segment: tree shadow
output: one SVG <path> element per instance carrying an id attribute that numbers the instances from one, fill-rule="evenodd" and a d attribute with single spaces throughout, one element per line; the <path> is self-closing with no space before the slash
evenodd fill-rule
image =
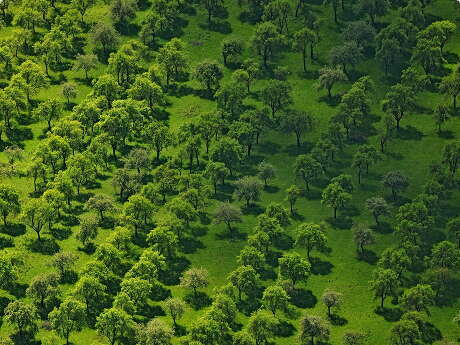
<path id="1" fill-rule="evenodd" d="M 183 253 L 187 254 L 191 254 L 194 253 L 199 249 L 201 249 L 205 248 L 203 242 L 192 237 L 185 237 L 187 238 L 182 238 L 180 241 L 180 249 Z"/>
<path id="2" fill-rule="evenodd" d="M 155 281 L 152 285 L 150 297 L 153 301 L 161 301 L 165 300 L 170 297 L 171 297 L 171 291 L 165 287 L 160 283 L 156 282 Z"/>
<path id="3" fill-rule="evenodd" d="M 72 229 L 69 227 L 65 227 L 58 224 L 58 225 L 53 226 L 48 232 L 49 233 L 56 239 L 61 241 L 66 239 L 70 237 L 72 233 Z"/>
<path id="4" fill-rule="evenodd" d="M 278 144 L 270 141 L 263 141 L 256 146 L 259 150 L 260 152 L 271 155 L 275 154 L 279 152 L 281 148 L 281 145 Z"/>
<path id="5" fill-rule="evenodd" d="M 40 345 L 41 341 L 36 340 L 35 337 L 35 333 L 33 332 L 24 331 L 22 334 L 16 333 L 10 335 L 10 337 L 15 345 Z"/>
<path id="6" fill-rule="evenodd" d="M 61 217 L 61 223 L 64 225 L 71 227 L 71 226 L 75 226 L 79 224 L 79 220 L 78 217 L 73 214 L 69 214 L 71 213 L 67 214 L 62 214 Z"/>
<path id="7" fill-rule="evenodd" d="M 336 218 L 330 217 L 325 220 L 329 223 L 329 224 L 335 228 L 340 229 L 349 229 L 353 226 L 353 222 L 352 218 L 344 216 L 339 216 Z"/>
<path id="8" fill-rule="evenodd" d="M 14 223 L 10 223 L 6 226 L 4 225 L 0 226 L 0 232 L 11 236 L 16 237 L 22 235 L 26 233 L 26 226 L 23 224 Z"/>
<path id="9" fill-rule="evenodd" d="M 284 147 L 283 152 L 290 156 L 297 156 L 301 154 L 305 154 L 309 152 L 310 152 L 313 147 L 313 144 L 307 141 L 303 141 L 299 147 L 295 144 L 290 144 Z M 294 138 L 293 136 L 293 140 L 295 140 Z"/>
<path id="10" fill-rule="evenodd" d="M 445 139 L 454 139 L 455 137 L 455 135 L 453 131 L 449 130 L 442 130 L 437 133 L 438 135 L 438 137 Z"/>
<path id="11" fill-rule="evenodd" d="M 386 307 L 382 308 L 380 306 L 375 309 L 375 313 L 383 317 L 386 321 L 390 322 L 394 322 L 399 321 L 401 317 L 403 314 L 403 310 L 398 307 L 394 308 L 390 308 Z"/>
<path id="12" fill-rule="evenodd" d="M 268 185 L 264 187 L 264 191 L 268 193 L 275 194 L 273 193 L 278 193 L 280 190 L 280 188 L 276 186 L 272 185 Z"/>
<path id="13" fill-rule="evenodd" d="M 333 264 L 327 261 L 323 261 L 319 258 L 315 258 L 317 257 L 311 259 L 311 263 L 312 267 L 311 272 L 315 275 L 326 275 L 331 273 L 334 266 Z"/>
<path id="14" fill-rule="evenodd" d="M 398 139 L 405 140 L 414 140 L 418 141 L 422 139 L 425 135 L 416 128 L 412 126 L 408 125 L 409 126 L 402 127 L 396 132 L 396 136 Z"/>
<path id="15" fill-rule="evenodd" d="M 264 208 L 261 206 L 257 204 L 250 204 L 250 206 L 249 207 L 245 206 L 242 210 L 244 215 L 252 215 L 256 216 L 261 214 L 264 212 Z"/>
<path id="16" fill-rule="evenodd" d="M 174 327 L 174 335 L 178 337 L 179 337 L 183 336 L 187 334 L 187 329 L 183 326 L 179 324 L 176 324 Z"/>
<path id="17" fill-rule="evenodd" d="M 228 34 L 232 33 L 232 28 L 230 22 L 229 22 L 225 20 L 222 20 L 215 18 L 209 23 L 199 25 L 200 29 L 207 30 L 220 33 L 223 34 Z"/>
<path id="18" fill-rule="evenodd" d="M 337 326 L 343 326 L 347 324 L 348 322 L 348 320 L 340 316 L 335 314 L 331 314 L 331 316 L 329 319 L 332 325 Z"/>
<path id="19" fill-rule="evenodd" d="M 358 255 L 358 260 L 363 261 L 369 264 L 374 265 L 375 265 L 378 260 L 378 257 L 376 253 L 368 249 L 364 249 L 363 253 L 359 252 Z"/>
<path id="20" fill-rule="evenodd" d="M 30 239 L 26 242 L 26 246 L 30 251 L 46 255 L 53 255 L 58 252 L 59 252 L 60 248 L 59 244 L 57 243 L 55 239 L 46 237 L 42 237 L 42 239 L 41 240 L 35 239 Z"/>
<path id="21" fill-rule="evenodd" d="M 237 240 L 246 240 L 247 238 L 247 233 L 239 231 L 239 229 L 235 227 L 233 227 L 231 232 L 227 229 L 226 229 L 222 232 L 220 232 L 215 234 L 215 238 L 220 240 L 224 240 L 224 239 L 236 241 Z"/>
<path id="22" fill-rule="evenodd" d="M 296 331 L 296 328 L 289 322 L 285 320 L 279 320 L 275 327 L 273 331 L 276 337 L 290 337 L 294 335 Z"/>
<path id="23" fill-rule="evenodd" d="M 265 260 L 268 265 L 273 267 L 277 267 L 278 265 L 278 260 L 283 254 L 282 252 L 274 251 L 269 251 L 269 252 L 265 254 Z"/>
<path id="24" fill-rule="evenodd" d="M 287 250 L 292 249 L 295 241 L 294 240 L 291 236 L 285 233 L 282 233 L 276 237 L 273 244 L 275 248 L 282 250 Z"/>
<path id="25" fill-rule="evenodd" d="M 431 344 L 437 341 L 442 340 L 443 337 L 441 332 L 436 326 L 429 322 L 424 322 L 421 327 L 421 337 L 423 342 L 427 344 Z"/>
<path id="26" fill-rule="evenodd" d="M 147 303 L 143 306 L 143 308 L 139 311 L 139 315 L 143 316 L 149 319 L 151 319 L 160 316 L 165 316 L 166 314 L 162 308 L 160 307 L 162 306 L 155 305 L 151 305 Z"/>
<path id="27" fill-rule="evenodd" d="M 182 257 L 175 257 L 168 260 L 168 268 L 159 272 L 159 280 L 164 284 L 169 286 L 171 285 L 175 285 L 179 284 L 181 274 L 190 266 L 191 262 L 185 257 L 181 256 Z"/>
<path id="28" fill-rule="evenodd" d="M 377 224 L 371 225 L 370 228 L 376 232 L 383 234 L 389 234 L 393 232 L 394 230 L 391 225 L 390 223 L 383 221 L 379 221 L 379 223 Z"/>
<path id="29" fill-rule="evenodd" d="M 261 306 L 260 301 L 256 298 L 247 298 L 247 299 L 240 301 L 237 302 L 237 306 L 238 310 L 242 312 L 244 315 L 249 316 L 255 311 L 259 309 Z"/>
<path id="30" fill-rule="evenodd" d="M 212 300 L 206 293 L 199 291 L 195 294 L 191 293 L 186 295 L 184 299 L 194 310 L 199 310 L 211 305 L 212 301 Z"/>
<path id="31" fill-rule="evenodd" d="M 312 308 L 316 305 L 318 300 L 317 300 L 316 296 L 314 296 L 311 290 L 309 290 L 302 288 L 295 288 L 290 292 L 291 302 L 292 304 L 299 308 Z"/>

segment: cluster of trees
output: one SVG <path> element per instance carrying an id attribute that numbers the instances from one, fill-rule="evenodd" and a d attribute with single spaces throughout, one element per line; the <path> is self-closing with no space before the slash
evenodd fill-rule
<path id="1" fill-rule="evenodd" d="M 178 323 L 188 307 L 197 307 L 209 282 L 208 271 L 196 266 L 180 272 L 175 271 L 183 246 L 192 235 L 192 223 L 204 215 L 212 199 L 235 174 L 233 197 L 249 210 L 276 176 L 276 168 L 266 161 L 257 165 L 257 176 L 241 176 L 241 164 L 270 129 L 289 135 L 300 149 L 307 134 L 316 129 L 318 120 L 310 112 L 293 107 L 293 92 L 285 66 L 275 66 L 275 56 L 288 49 L 299 53 L 303 71 L 308 72 L 308 61 L 316 60 L 315 50 L 321 39 L 320 22 L 312 6 L 301 0 L 294 6 L 287 0 L 241 2 L 256 25 L 248 46 L 237 38 L 225 38 L 221 45 L 222 62 L 209 59 L 192 65 L 187 53 L 187 44 L 177 37 L 161 42 L 179 32 L 180 15 L 191 6 L 184 1 L 153 0 L 141 24 L 139 39 L 121 40 L 120 35 L 128 32 L 140 4 L 131 0 L 115 0 L 109 5 L 113 23 L 86 23 L 86 14 L 96 3 L 91 0 L 73 0 L 66 6 L 54 1 L 21 2 L 13 12 L 9 0 L 0 1 L 4 21 L 15 26 L 12 38 L 0 41 L 1 76 L 8 81 L 0 91 L 0 145 L 24 119 L 47 122 L 44 136 L 31 153 L 26 172 L 33 181 L 34 192 L 28 200 L 20 200 L 18 190 L 6 184 L 0 184 L 0 211 L 4 227 L 10 227 L 13 216 L 36 233 L 39 245 L 46 246 L 44 232 L 64 232 L 62 224 L 83 199 L 86 213 L 79 218 L 76 237 L 92 258 L 79 273 L 74 271 L 79 256 L 61 250 L 50 259 L 54 272 L 36 275 L 27 287 L 28 301 L 12 300 L 4 310 L 4 320 L 17 328 L 20 338 L 28 339 L 38 331 L 38 320 L 45 320 L 68 345 L 72 334 L 88 326 L 96 329 L 111 345 L 128 340 L 142 345 L 168 344 L 181 328 Z M 257 218 L 257 225 L 237 258 L 238 267 L 227 276 L 228 284 L 217 289 L 206 312 L 188 328 L 181 340 L 185 345 L 240 344 L 266 344 L 274 337 L 280 311 L 288 315 L 299 288 L 307 283 L 315 263 L 312 252 L 327 250 L 328 237 L 325 224 L 303 223 L 297 227 L 294 244 L 306 257 L 294 252 L 283 253 L 274 265 L 277 270 L 277 282 L 266 287 L 264 282 L 274 250 L 285 235 L 299 197 L 308 196 L 315 182 L 328 176 L 338 157 L 355 142 L 363 143 L 372 122 L 371 105 L 374 83 L 368 75 L 357 79 L 341 97 L 331 93 L 336 84 L 352 78 L 354 68 L 374 50 L 386 73 L 399 78 L 382 100 L 382 110 L 387 114 L 378 130 L 378 147 L 361 143 L 354 152 L 351 164 L 358 186 L 351 175 L 333 176 L 321 194 L 322 204 L 332 209 L 334 219 L 351 203 L 353 193 L 364 181 L 372 167 L 384 157 L 389 142 L 401 131 L 401 121 L 415 108 L 418 94 L 433 85 L 447 98 L 432 112 L 438 132 L 455 110 L 460 87 L 460 69 L 439 80 L 435 75 L 445 60 L 445 46 L 457 27 L 447 20 L 428 23 L 419 0 L 393 5 L 401 16 L 380 30 L 376 22 L 390 7 L 387 1 L 358 0 L 356 11 L 370 19 L 347 23 L 342 30 L 343 44 L 330 50 L 328 64 L 320 69 L 316 88 L 327 90 L 328 98 L 340 98 L 338 109 L 309 152 L 295 157 L 294 176 L 305 188 L 294 184 L 285 191 L 290 209 L 273 202 Z M 382 186 L 391 190 L 392 202 L 380 195 L 366 199 L 365 206 L 379 228 L 383 217 L 395 216 L 398 243 L 381 253 L 370 286 L 384 311 L 386 298 L 395 297 L 405 314 L 391 327 L 392 344 L 407 345 L 423 339 L 430 307 L 450 296 L 450 288 L 460 267 L 460 219 L 454 217 L 446 225 L 450 238 L 432 244 L 430 234 L 455 182 L 460 154 L 460 142 L 446 144 L 441 161 L 430 166 L 428 182 L 414 199 L 399 206 L 410 181 L 400 171 L 388 171 L 382 178 Z M 189 79 L 201 88 L 200 95 L 215 101 L 216 108 L 205 113 L 191 108 L 179 129 L 173 131 L 164 120 L 169 95 Z M 299 343 L 328 341 L 333 311 L 342 305 L 342 293 L 326 289 L 322 295 L 327 317 L 305 314 L 300 320 Z M 14 291 L 24 264 L 23 257 L 14 252 L 0 256 L 0 288 Z M 226 225 L 231 237 L 237 232 L 235 224 L 242 221 L 242 209 L 226 201 L 214 207 L 213 222 Z M 91 83 L 91 92 L 76 105 L 71 102 L 78 97 L 78 85 L 58 79 L 69 68 L 83 74 L 82 82 Z M 353 236 L 359 255 L 365 257 L 365 246 L 374 243 L 376 237 L 368 225 L 357 224 Z M 95 188 L 98 178 L 111 173 L 117 199 L 102 193 L 86 197 L 84 192 Z M 155 317 L 144 324 L 137 321 L 159 299 L 173 326 Z M 195 3 L 206 12 L 210 25 L 226 3 L 216 0 L 200 0 Z M 257 95 L 262 106 L 247 107 L 247 100 L 255 96 L 253 85 L 270 68 L 274 73 Z M 165 298 L 167 278 L 192 291 L 183 299 L 175 297 Z M 61 84 L 60 97 L 37 101 L 37 96 L 52 83 Z M 342 341 L 348 345 L 363 344 L 368 334 L 347 330 Z M 237 313 L 260 308 L 252 313 L 241 331 L 234 333 Z M 335 23 L 348 5 L 331 0 Z M 106 242 L 95 244 L 101 227 L 113 227 Z M 20 151 L 11 146 L 7 154 L 12 164 L 21 157 Z M 423 268 L 423 273 L 415 283 L 407 280 L 408 273 Z M 75 283 L 70 293 L 62 294 L 62 283 Z M 235 69 L 224 84 L 225 67 Z M 81 49 L 88 37 L 93 51 Z M 2 245 L 13 242 L 9 235 L 0 238 Z M 103 73 L 96 76 L 100 64 L 107 65 Z M 136 245 L 144 242 L 145 248 L 139 251 Z M 250 48 L 252 57 L 243 59 Z"/>

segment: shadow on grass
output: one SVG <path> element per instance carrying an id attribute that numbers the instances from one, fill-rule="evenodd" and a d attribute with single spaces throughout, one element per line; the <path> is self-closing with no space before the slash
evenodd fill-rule
<path id="1" fill-rule="evenodd" d="M 397 307 L 395 308 L 390 308 L 386 307 L 382 308 L 380 306 L 375 309 L 375 313 L 383 317 L 386 321 L 393 322 L 399 321 L 401 317 L 403 314 L 403 310 Z"/>
<path id="2" fill-rule="evenodd" d="M 325 220 L 329 223 L 329 224 L 335 228 L 340 229 L 349 229 L 352 227 L 353 223 L 353 222 L 352 218 L 344 216 L 339 216 L 336 218 L 330 217 Z"/>
<path id="3" fill-rule="evenodd" d="M 388 234 L 393 232 L 394 230 L 389 222 L 379 221 L 380 222 L 369 227 L 376 232 L 383 234 Z"/>
<path id="4" fill-rule="evenodd" d="M 231 232 L 227 229 L 226 228 L 223 232 L 217 233 L 215 235 L 216 239 L 222 240 L 226 239 L 227 240 L 235 240 L 233 241 L 240 240 L 246 240 L 247 238 L 247 233 L 239 231 L 238 228 L 233 227 Z"/>
<path id="5" fill-rule="evenodd" d="M 398 139 L 405 140 L 415 140 L 420 141 L 423 137 L 425 135 L 416 128 L 412 126 L 408 125 L 409 126 L 402 127 L 396 132 L 396 136 Z"/>
<path id="6" fill-rule="evenodd" d="M 150 298 L 154 301 L 161 301 L 165 300 L 170 297 L 171 297 L 171 291 L 159 283 L 157 282 L 158 283 L 153 283 L 153 285 L 151 291 Z"/>
<path id="7" fill-rule="evenodd" d="M 55 239 L 46 237 L 42 237 L 42 239 L 41 240 L 35 239 L 29 239 L 29 241 L 27 241 L 26 246 L 30 251 L 46 255 L 53 255 L 58 252 L 59 252 L 60 248 L 58 243 L 57 243 Z"/>
<path id="8" fill-rule="evenodd" d="M 294 243 L 294 239 L 289 235 L 285 233 L 280 233 L 282 234 L 278 235 L 273 244 L 275 248 L 282 250 L 288 250 L 292 248 L 293 248 Z"/>
<path id="9" fill-rule="evenodd" d="M 266 263 L 271 266 L 274 267 L 278 266 L 278 259 L 283 256 L 282 252 L 274 251 L 269 251 L 265 256 Z"/>
<path id="10" fill-rule="evenodd" d="M 40 345 L 42 341 L 35 340 L 35 334 L 32 332 L 25 332 L 25 330 L 22 334 L 16 333 L 11 335 L 10 337 L 14 344 L 17 345 Z"/>
<path id="11" fill-rule="evenodd" d="M 331 316 L 329 319 L 332 325 L 337 326 L 343 326 L 347 324 L 348 322 L 348 320 L 340 316 L 335 314 L 331 314 Z"/>
<path id="12" fill-rule="evenodd" d="M 376 253 L 370 250 L 366 249 L 365 248 L 362 254 L 360 250 L 358 253 L 358 260 L 363 261 L 369 263 L 367 264 L 375 265 L 378 260 L 378 257 Z"/>
<path id="13" fill-rule="evenodd" d="M 66 227 L 59 225 L 54 225 L 49 231 L 49 232 L 55 239 L 60 240 L 64 240 L 68 238 L 69 238 L 72 233 L 72 229 L 70 227 Z"/>
<path id="14" fill-rule="evenodd" d="M 316 305 L 318 300 L 317 300 L 316 296 L 314 296 L 311 290 L 309 290 L 302 288 L 295 288 L 290 292 L 291 302 L 292 304 L 299 308 L 312 308 Z"/>
<path id="15" fill-rule="evenodd" d="M 166 271 L 160 271 L 159 275 L 159 279 L 163 284 L 168 285 L 175 285 L 179 284 L 179 279 L 183 271 L 184 271 L 190 266 L 191 262 L 187 258 L 183 257 L 176 257 L 171 259 L 170 259 L 168 263 L 168 267 Z"/>
<path id="16" fill-rule="evenodd" d="M 198 291 L 195 296 L 195 294 L 191 293 L 192 294 L 187 294 L 184 299 L 193 309 L 198 310 L 199 310 L 208 306 L 212 304 L 212 300 L 206 293 Z"/>
<path id="17" fill-rule="evenodd" d="M 311 263 L 312 267 L 311 272 L 315 275 L 326 275 L 331 273 L 334 266 L 333 264 L 327 261 L 323 261 L 319 258 L 312 258 Z"/>
<path id="18" fill-rule="evenodd" d="M 255 311 L 259 309 L 262 306 L 257 298 L 247 298 L 247 299 L 237 302 L 237 307 L 244 315 L 249 316 Z"/>
<path id="19" fill-rule="evenodd" d="M 190 254 L 195 253 L 198 249 L 202 249 L 205 248 L 203 242 L 192 237 L 185 237 L 180 240 L 180 248 L 182 252 L 186 254 Z"/>
<path id="20" fill-rule="evenodd" d="M 7 226 L 3 225 L 0 226 L 0 232 L 14 237 L 22 235 L 26 233 L 26 226 L 22 224 L 9 223 Z"/>
<path id="21" fill-rule="evenodd" d="M 285 320 L 280 320 L 276 325 L 274 329 L 274 334 L 278 337 L 291 337 L 296 332 L 296 328 L 289 322 Z"/>

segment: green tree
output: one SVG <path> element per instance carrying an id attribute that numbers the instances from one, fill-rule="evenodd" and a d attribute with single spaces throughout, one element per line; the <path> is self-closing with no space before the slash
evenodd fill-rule
<path id="1" fill-rule="evenodd" d="M 107 212 L 111 212 L 115 210 L 115 206 L 114 202 L 112 198 L 105 194 L 96 194 L 87 200 L 85 204 L 85 210 L 93 210 L 98 213 L 100 222 L 104 222 L 105 218 Z"/>
<path id="2" fill-rule="evenodd" d="M 107 309 L 97 317 L 96 328 L 100 335 L 106 337 L 110 345 L 114 345 L 133 328 L 133 321 L 130 315 L 128 315 L 125 311 L 115 308 L 111 308 Z"/>
<path id="3" fill-rule="evenodd" d="M 289 297 L 285 290 L 281 286 L 273 285 L 266 288 L 262 296 L 262 302 L 264 306 L 272 312 L 273 316 L 276 316 L 276 311 L 280 309 L 285 310 L 289 302 Z"/>
<path id="4" fill-rule="evenodd" d="M 203 288 L 209 285 L 209 280 L 208 276 L 209 274 L 207 270 L 203 268 L 192 268 L 184 272 L 180 280 L 180 285 L 183 287 L 192 289 L 194 293 L 194 297 L 197 298 L 197 288 Z"/>
<path id="5" fill-rule="evenodd" d="M 395 294 L 396 290 L 399 285 L 399 281 L 397 273 L 390 269 L 377 268 L 374 272 L 373 280 L 370 281 L 370 287 L 374 292 L 375 298 L 380 298 L 381 301 L 380 306 L 383 310 L 385 300 L 388 296 L 392 296 Z"/>
<path id="6" fill-rule="evenodd" d="M 177 329 L 177 320 L 178 320 L 182 317 L 185 312 L 186 308 L 186 304 L 182 299 L 178 298 L 168 298 L 164 303 L 165 308 L 167 313 L 170 315 L 173 321 L 175 329 L 176 327 Z"/>
<path id="7" fill-rule="evenodd" d="M 41 273 L 35 276 L 32 280 L 26 291 L 26 295 L 34 300 L 34 301 L 42 312 L 46 311 L 46 306 L 47 302 L 52 299 L 59 294 L 58 286 L 59 284 L 59 276 L 55 273 Z"/>
<path id="8" fill-rule="evenodd" d="M 294 208 L 297 201 L 301 194 L 301 190 L 295 185 L 291 185 L 286 191 L 287 195 L 286 199 L 289 203 L 290 204 L 290 208 L 291 214 L 294 214 L 295 210 Z"/>
<path id="9" fill-rule="evenodd" d="M 430 285 L 417 284 L 417 285 L 411 288 L 406 290 L 402 296 L 401 303 L 407 310 L 411 310 L 419 312 L 425 311 L 429 316 L 429 307 L 434 305 L 435 292 L 433 290 Z"/>
<path id="10" fill-rule="evenodd" d="M 243 151 L 241 146 L 236 139 L 231 138 L 227 137 L 223 137 L 213 146 L 210 153 L 210 157 L 212 161 L 217 162 L 223 162 L 230 172 L 230 176 L 233 176 L 233 172 L 236 165 L 240 162 Z"/>
<path id="11" fill-rule="evenodd" d="M 255 270 L 260 272 L 263 268 L 265 264 L 265 257 L 263 253 L 256 248 L 251 246 L 245 246 L 240 252 L 239 256 L 237 257 L 237 261 L 240 265 L 245 266 L 250 266 L 254 268 Z"/>
<path id="12" fill-rule="evenodd" d="M 318 40 L 318 37 L 314 31 L 309 28 L 304 28 L 294 33 L 293 38 L 293 48 L 297 51 L 301 52 L 302 56 L 303 67 L 303 71 L 306 72 L 307 70 L 307 50 L 310 46 L 310 56 L 313 60 L 313 49 Z"/>
<path id="13" fill-rule="evenodd" d="M 171 344 L 171 340 L 174 334 L 174 330 L 169 326 L 162 321 L 158 319 L 151 319 L 145 326 L 141 326 L 137 333 L 138 345 L 167 345 Z"/>
<path id="14" fill-rule="evenodd" d="M 311 182 L 317 179 L 322 175 L 323 171 L 321 164 L 317 161 L 310 155 L 299 155 L 296 159 L 294 166 L 294 172 L 297 177 L 301 177 L 305 184 L 306 190 L 311 191 L 309 186 Z"/>
<path id="15" fill-rule="evenodd" d="M 47 99 L 47 100 L 39 104 L 37 108 L 34 111 L 34 115 L 39 119 L 43 119 L 47 121 L 48 127 L 48 131 L 52 132 L 52 121 L 59 119 L 62 115 L 63 112 L 61 103 L 55 99 Z"/>
<path id="16" fill-rule="evenodd" d="M 238 290 L 238 298 L 240 302 L 242 299 L 242 293 L 244 293 L 249 297 L 253 296 L 259 284 L 259 277 L 255 269 L 251 266 L 240 266 L 228 275 L 228 279 L 233 286 Z"/>
<path id="17" fill-rule="evenodd" d="M 295 243 L 297 247 L 305 248 L 307 252 L 307 257 L 311 265 L 312 260 L 310 255 L 311 251 L 315 249 L 320 251 L 324 251 L 327 246 L 327 237 L 322 226 L 314 223 L 301 223 L 297 228 L 297 235 Z"/>
<path id="18" fill-rule="evenodd" d="M 340 293 L 332 290 L 326 289 L 323 294 L 321 298 L 322 302 L 324 303 L 327 308 L 328 312 L 327 313 L 329 318 L 333 317 L 332 316 L 331 310 L 332 308 L 339 309 L 343 303 L 343 295 Z"/>
<path id="19" fill-rule="evenodd" d="M 293 287 L 295 287 L 296 283 L 300 281 L 306 281 L 310 275 L 311 270 L 311 266 L 308 261 L 304 260 L 299 254 L 295 253 L 286 253 L 278 260 L 279 264 L 279 274 L 282 279 L 287 279 L 291 281 Z"/>
<path id="20" fill-rule="evenodd" d="M 259 179 L 252 177 L 243 177 L 235 182 L 235 197 L 239 200 L 245 199 L 246 203 L 246 207 L 249 207 L 251 202 L 254 202 L 260 199 L 260 194 L 263 186 Z"/>
<path id="21" fill-rule="evenodd" d="M 20 212 L 21 206 L 19 200 L 19 193 L 12 187 L 4 184 L 0 184 L 0 213 L 2 214 L 4 226 L 7 227 L 7 219 L 8 215 L 12 214 L 16 214 Z"/>
<path id="22" fill-rule="evenodd" d="M 377 225 L 379 225 L 379 217 L 389 215 L 389 206 L 384 198 L 380 197 L 372 197 L 366 200 L 366 207 L 367 209 L 373 216 Z"/>
<path id="23" fill-rule="evenodd" d="M 408 179 L 400 172 L 398 171 L 391 171 L 387 173 L 384 176 L 382 181 L 384 186 L 391 189 L 394 201 L 398 196 L 399 192 L 404 191 L 409 185 Z"/>
<path id="24" fill-rule="evenodd" d="M 99 279 L 93 276 L 85 275 L 79 279 L 75 285 L 73 293 L 75 297 L 79 298 L 84 302 L 85 306 L 85 310 L 88 317 L 96 315 L 100 312 L 100 308 L 106 300 L 107 294 L 106 295 L 107 287 L 101 283 Z"/>
<path id="25" fill-rule="evenodd" d="M 224 203 L 221 203 L 215 210 L 213 215 L 214 223 L 218 224 L 225 223 L 229 231 L 233 232 L 232 223 L 241 222 L 241 218 L 242 214 L 240 209 L 233 205 L 228 202 Z"/>
<path id="26" fill-rule="evenodd" d="M 391 338 L 392 344 L 399 345 L 410 345 L 415 343 L 421 339 L 421 334 L 418 325 L 414 321 L 410 320 L 401 320 L 394 324 L 391 330 Z"/>
<path id="27" fill-rule="evenodd" d="M 84 305 L 79 301 L 72 298 L 68 298 L 63 301 L 59 307 L 50 312 L 49 319 L 53 328 L 60 336 L 66 340 L 66 344 L 69 345 L 69 339 L 72 332 L 76 332 L 81 331 L 86 323 L 86 317 Z"/>
<path id="28" fill-rule="evenodd" d="M 214 189 L 214 194 L 217 194 L 217 183 L 220 181 L 224 185 L 225 179 L 229 174 L 229 170 L 225 165 L 224 163 L 218 162 L 212 162 L 212 161 L 208 163 L 204 172 L 204 175 L 209 178 L 213 185 Z"/>
<path id="29" fill-rule="evenodd" d="M 407 114 L 407 112 L 413 109 L 415 105 L 415 96 L 412 88 L 403 85 L 398 83 L 398 84 L 393 85 L 387 93 L 384 100 L 382 102 L 382 107 L 385 112 L 392 116 L 396 122 L 396 127 L 399 131 L 400 127 L 400 122 Z"/>
<path id="30" fill-rule="evenodd" d="M 243 47 L 243 42 L 238 39 L 234 38 L 227 38 L 222 41 L 221 46 L 222 58 L 223 56 L 224 65 L 227 65 L 229 59 L 234 60 L 239 56 L 242 54 L 244 46 Z"/>
<path id="31" fill-rule="evenodd" d="M 331 91 L 334 85 L 338 82 L 345 81 L 347 78 L 345 74 L 341 69 L 333 67 L 325 67 L 320 70 L 320 72 L 317 86 L 319 90 L 320 89 L 327 89 L 329 98 L 333 97 Z"/>
<path id="32" fill-rule="evenodd" d="M 19 300 L 15 300 L 17 301 L 10 302 L 6 307 L 4 311 L 4 320 L 8 323 L 15 326 L 18 330 L 19 336 L 24 340 L 25 333 L 28 332 L 34 333 L 38 330 L 36 322 L 37 318 L 36 310 L 34 306 Z"/>
<path id="33" fill-rule="evenodd" d="M 58 271 L 61 281 L 64 281 L 67 276 L 73 271 L 73 268 L 77 261 L 79 257 L 75 254 L 69 251 L 63 251 L 57 253 L 53 255 L 50 265 Z"/>
<path id="34" fill-rule="evenodd" d="M 95 0 L 72 0 L 72 7 L 73 7 L 80 13 L 81 17 L 81 21 L 83 24 L 84 20 L 84 16 L 88 9 L 95 5 Z"/>
<path id="35" fill-rule="evenodd" d="M 143 132 L 143 136 L 148 143 L 153 147 L 156 153 L 156 158 L 159 162 L 161 152 L 169 146 L 173 142 L 173 137 L 170 130 L 163 122 L 157 121 L 152 121 L 146 125 Z"/>
<path id="36" fill-rule="evenodd" d="M 262 57 L 263 61 L 264 67 L 267 68 L 269 59 L 274 55 L 277 48 L 281 40 L 281 36 L 278 31 L 277 27 L 271 22 L 264 22 L 257 25 L 253 36 L 251 41 L 252 47 L 258 55 Z"/>
<path id="37" fill-rule="evenodd" d="M 267 85 L 262 91 L 262 100 L 265 105 L 271 109 L 273 119 L 275 119 L 277 113 L 285 108 L 292 103 L 292 94 L 291 96 L 292 89 L 288 82 L 280 80 L 271 80 Z"/>
<path id="38" fill-rule="evenodd" d="M 306 112 L 289 109 L 286 111 L 281 120 L 281 128 L 283 132 L 290 133 L 294 133 L 296 137 L 297 146 L 300 147 L 302 135 L 313 130 L 315 122 L 315 119 L 311 115 Z"/>
<path id="39" fill-rule="evenodd" d="M 328 340 L 330 335 L 330 331 L 328 326 L 324 320 L 320 317 L 315 315 L 310 315 L 306 314 L 300 321 L 300 328 L 299 339 L 302 344 L 305 344 L 311 341 L 311 344 L 314 345 L 315 343 L 315 339 L 326 341 Z"/>
<path id="40" fill-rule="evenodd" d="M 209 94 L 213 95 L 220 86 L 220 81 L 223 77 L 223 69 L 218 63 L 214 61 L 207 60 L 198 64 L 195 69 L 194 74 L 194 78 L 205 87 Z"/>
<path id="41" fill-rule="evenodd" d="M 21 216 L 22 221 L 36 232 L 38 240 L 41 241 L 40 234 L 52 213 L 52 209 L 49 204 L 39 199 L 30 199 L 24 204 Z"/>
<path id="42" fill-rule="evenodd" d="M 149 224 L 152 214 L 154 211 L 154 205 L 145 197 L 139 194 L 131 195 L 128 200 L 124 205 L 123 215 L 126 222 L 134 227 L 135 235 L 137 238 L 139 229 L 146 226 Z"/>
<path id="43" fill-rule="evenodd" d="M 262 310 L 258 310 L 252 314 L 248 321 L 247 328 L 248 333 L 251 334 L 255 341 L 255 344 L 258 345 L 266 344 L 270 341 L 274 334 L 274 329 L 277 322 L 273 315 L 266 311 Z"/>
<path id="44" fill-rule="evenodd" d="M 364 256 L 365 255 L 364 246 L 367 245 L 373 244 L 375 241 L 375 237 L 373 233 L 368 227 L 363 224 L 359 224 L 355 226 L 355 227 L 353 235 L 353 239 L 356 245 L 359 249 L 362 256 Z"/>
<path id="45" fill-rule="evenodd" d="M 323 190 L 321 203 L 333 209 L 334 219 L 337 218 L 337 210 L 342 208 L 346 206 L 351 199 L 351 194 L 347 192 L 337 183 L 331 183 Z"/>
<path id="46" fill-rule="evenodd" d="M 82 243 L 84 247 L 87 247 L 91 241 L 95 239 L 98 234 L 98 230 L 99 220 L 96 216 L 92 214 L 84 215 L 80 220 L 80 224 L 79 231 L 76 235 L 76 238 Z"/>
<path id="47" fill-rule="evenodd" d="M 73 66 L 73 69 L 77 71 L 84 71 L 86 80 L 89 80 L 88 72 L 89 72 L 97 67 L 97 59 L 96 55 L 92 54 L 88 54 L 82 55 L 80 54 L 76 56 Z M 77 1 L 88 2 L 92 0 L 74 0 Z"/>
<path id="48" fill-rule="evenodd" d="M 447 76 L 442 79 L 440 84 L 439 85 L 439 91 L 443 94 L 447 96 L 452 97 L 454 111 L 455 110 L 457 109 L 457 98 L 460 93 L 460 70 L 458 69 L 454 71 L 454 72 Z"/>

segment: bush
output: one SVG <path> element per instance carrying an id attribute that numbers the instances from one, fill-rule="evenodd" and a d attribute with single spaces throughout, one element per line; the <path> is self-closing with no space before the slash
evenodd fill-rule
<path id="1" fill-rule="evenodd" d="M 14 246 L 14 241 L 12 237 L 8 235 L 0 233 L 0 249 L 2 249 L 12 247 Z"/>

